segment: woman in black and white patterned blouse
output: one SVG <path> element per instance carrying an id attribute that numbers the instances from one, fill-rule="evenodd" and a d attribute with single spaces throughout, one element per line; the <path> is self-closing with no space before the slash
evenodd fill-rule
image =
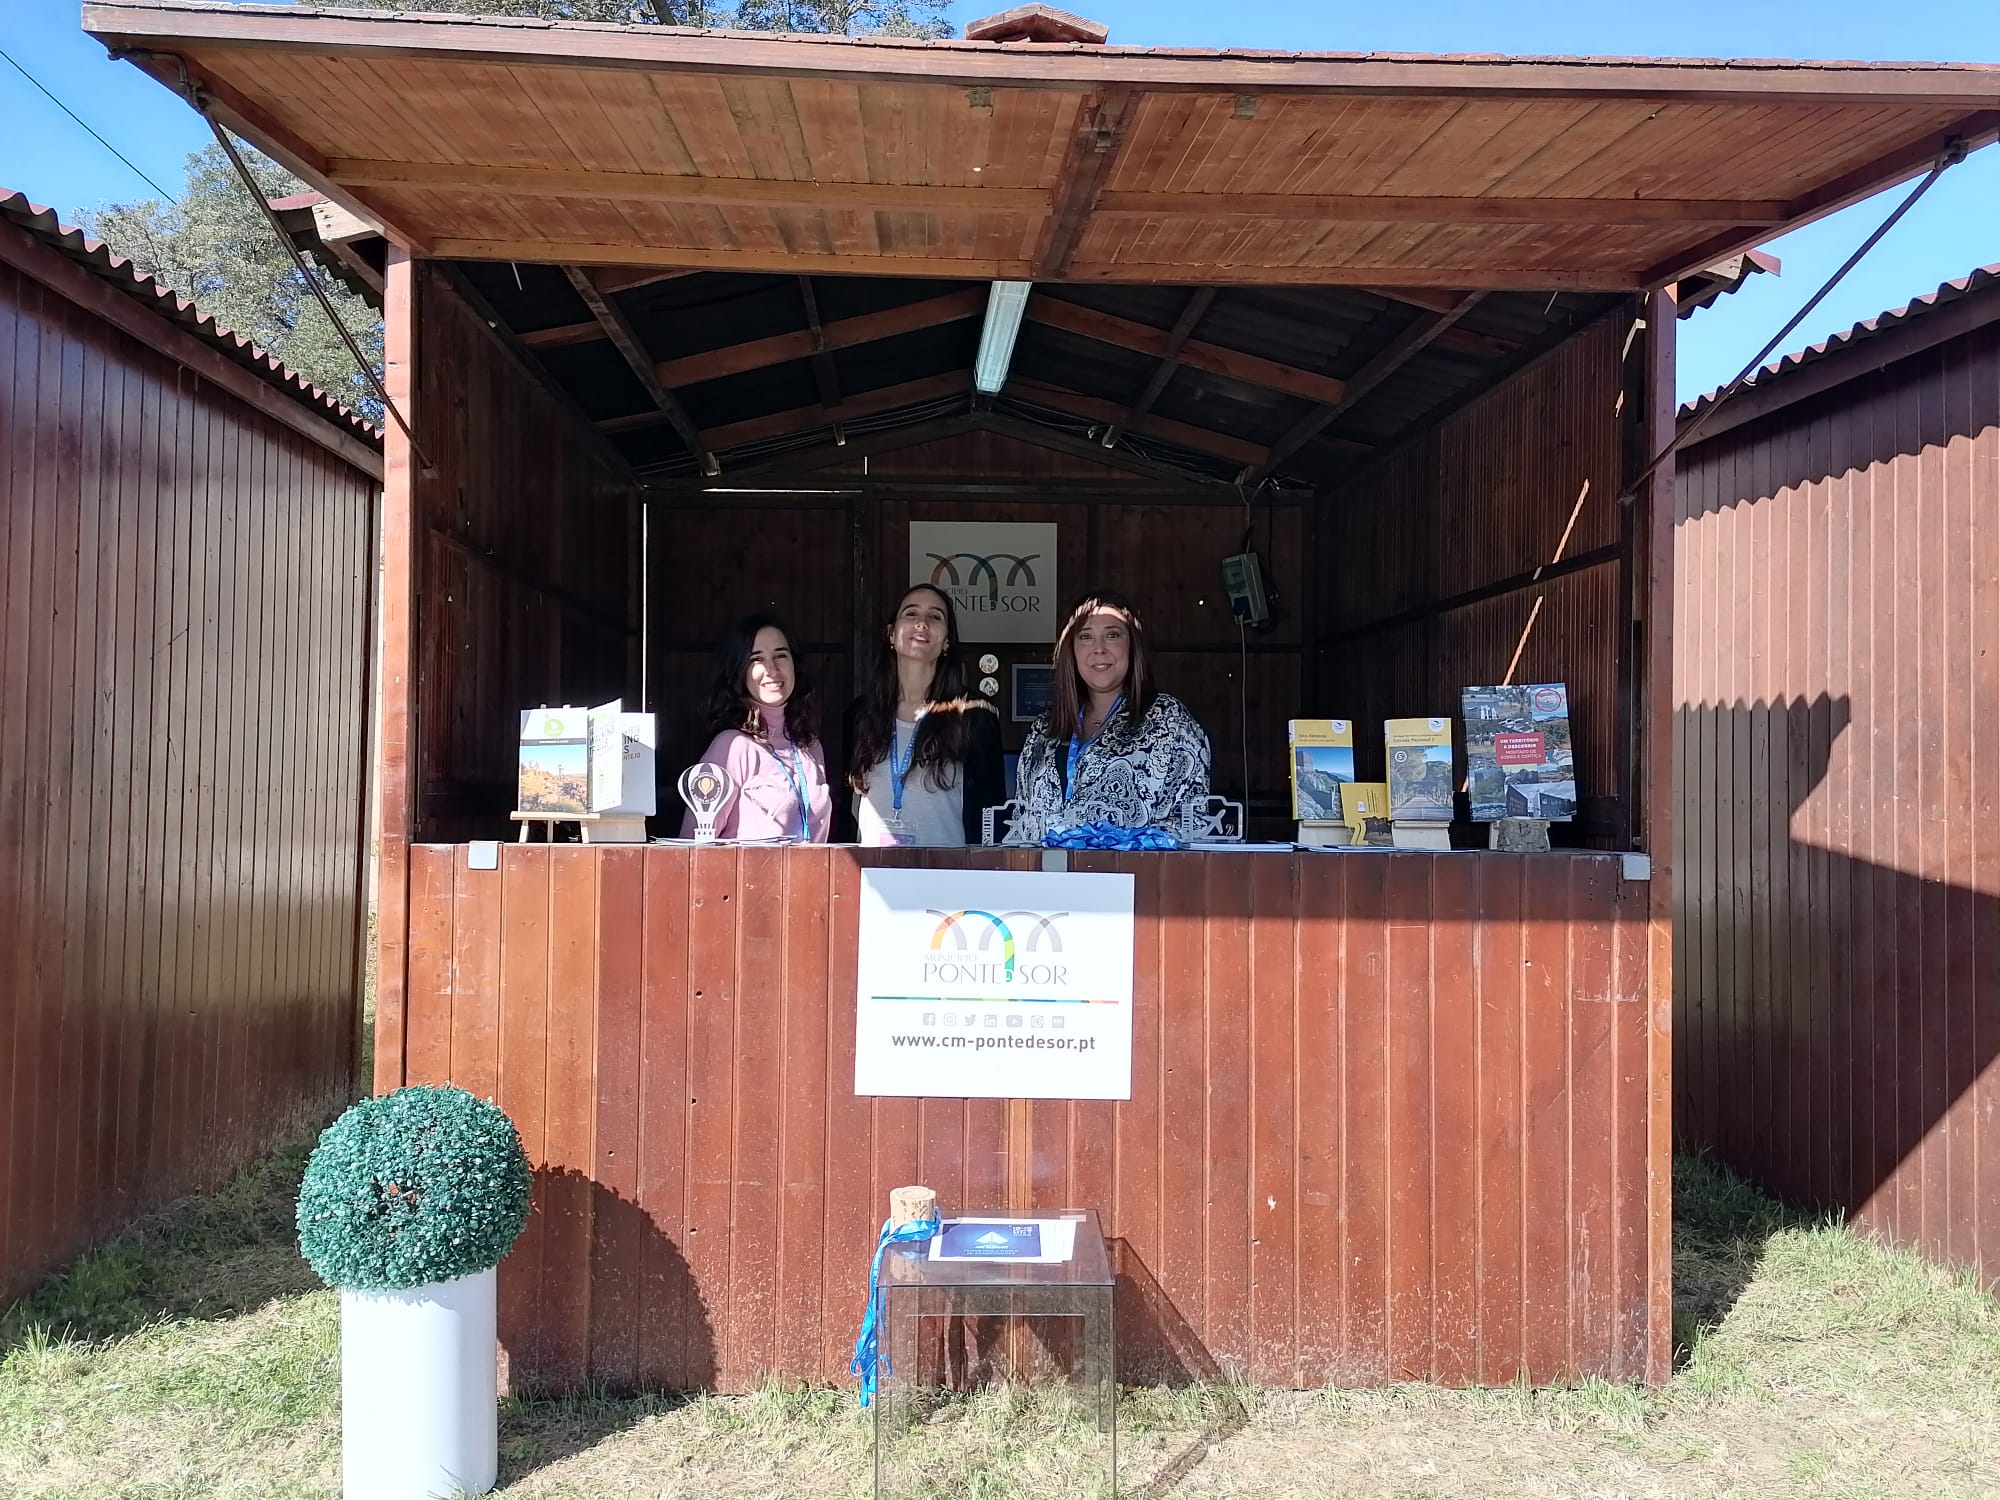
<path id="1" fill-rule="evenodd" d="M 1141 621 L 1130 601 L 1112 591 L 1095 589 L 1075 605 L 1056 644 L 1051 707 L 1031 726 L 1017 765 L 1017 798 L 1050 830 L 1103 822 L 1131 828 L 1171 828 L 1178 824 L 1183 804 L 1209 795 L 1210 746 L 1202 727 L 1176 698 L 1158 691 L 1153 684 Z"/>

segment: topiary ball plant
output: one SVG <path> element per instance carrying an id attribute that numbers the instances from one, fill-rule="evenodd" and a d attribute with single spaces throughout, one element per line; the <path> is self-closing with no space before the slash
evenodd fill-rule
<path id="1" fill-rule="evenodd" d="M 505 1111 L 457 1087 L 413 1086 L 355 1104 L 323 1132 L 305 1170 L 296 1210 L 302 1254 L 322 1280 L 337 1288 L 380 1292 L 447 1282 L 494 1267 L 510 1250 L 526 1222 L 531 1192 L 530 1167 L 517 1131 Z"/>

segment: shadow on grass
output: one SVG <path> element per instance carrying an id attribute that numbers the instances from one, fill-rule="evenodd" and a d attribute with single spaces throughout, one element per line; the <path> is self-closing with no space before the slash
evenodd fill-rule
<path id="1" fill-rule="evenodd" d="M 1673 1166 L 1673 1304 L 1674 1368 L 1684 1371 L 1702 1342 L 1718 1329 L 1757 1274 L 1771 1239 L 1782 1231 L 1827 1223 L 1826 1216 L 1786 1205 L 1768 1196 L 1704 1154 L 1676 1154 Z"/>
<path id="2" fill-rule="evenodd" d="M 516 1395 L 502 1398 L 499 1425 L 500 1486 L 504 1488 L 548 1466 L 583 1453 L 652 1417 L 668 1415 L 706 1398 L 700 1392 L 654 1392 L 620 1396 L 596 1384 L 582 1392 L 562 1396 Z"/>
<path id="3" fill-rule="evenodd" d="M 321 1285 L 297 1250 L 294 1203 L 313 1138 L 305 1138 L 257 1160 L 215 1194 L 186 1198 L 140 1220 L 108 1242 L 88 1252 L 0 1314 L 0 1359 L 27 1339 L 57 1338 L 87 1342 L 111 1341 L 163 1322 L 224 1320 L 259 1308 L 276 1299 L 318 1290 Z"/>

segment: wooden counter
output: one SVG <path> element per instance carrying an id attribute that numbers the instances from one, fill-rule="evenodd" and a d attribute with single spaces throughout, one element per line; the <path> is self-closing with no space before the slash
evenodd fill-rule
<path id="1" fill-rule="evenodd" d="M 923 1181 L 952 1209 L 1097 1208 L 1120 1256 L 1120 1377 L 1130 1383 L 1230 1369 L 1275 1387 L 1429 1379 L 1456 1384 L 1666 1377 L 1670 1356 L 1667 1006 L 1649 970 L 1648 885 L 1615 854 L 1199 853 L 1071 856 L 1071 869 L 1131 871 L 1137 879 L 1133 1097 L 1126 1103 L 855 1098 L 852 1087 L 858 873 L 864 864 L 1041 869 L 1039 852 L 501 845 L 497 871 L 470 870 L 464 845 L 412 847 L 407 1001 L 380 1014 L 378 1081 L 452 1081 L 497 1100 L 516 1120 L 539 1171 L 532 1224 L 501 1272 L 501 1335 L 514 1384 L 753 1388 L 764 1378 L 843 1381 L 889 1188 Z"/>

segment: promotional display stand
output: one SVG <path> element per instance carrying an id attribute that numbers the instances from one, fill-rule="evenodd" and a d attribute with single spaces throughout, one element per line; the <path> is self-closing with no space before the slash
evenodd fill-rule
<path id="1" fill-rule="evenodd" d="M 1097 1493 L 1116 1497 L 1117 1467 L 1114 1278 L 1096 1210 L 1069 1210 L 1041 1218 L 1033 1248 L 1041 1258 L 984 1257 L 975 1250 L 985 1220 L 999 1233 L 1034 1221 L 1003 1215 L 968 1214 L 942 1223 L 939 1241 L 890 1246 L 881 1263 L 881 1348 L 886 1362 L 873 1404 L 876 1497 L 919 1494 L 927 1483 L 916 1433 L 938 1390 L 934 1372 L 923 1358 L 922 1322 L 927 1319 L 967 1317 L 1056 1317 L 1081 1319 L 1081 1350 L 1073 1390 L 1083 1410 L 1100 1437 L 1104 1479 Z M 1073 1227 L 1066 1247 L 1049 1231 Z"/>

